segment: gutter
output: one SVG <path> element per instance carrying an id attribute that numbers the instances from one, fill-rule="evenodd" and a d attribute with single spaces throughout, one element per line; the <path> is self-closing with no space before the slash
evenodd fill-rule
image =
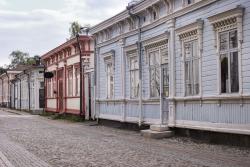
<path id="1" fill-rule="evenodd" d="M 25 69 L 24 71 L 24 74 L 27 75 L 28 79 L 28 97 L 29 109 L 28 109 L 30 112 L 31 108 L 31 103 L 30 99 L 31 95 L 30 90 L 30 74 L 27 73 Z"/>
<path id="2" fill-rule="evenodd" d="M 127 7 L 127 8 L 129 16 L 133 18 L 134 17 L 136 17 L 138 20 L 138 40 L 137 45 L 138 49 L 139 63 L 139 118 L 138 125 L 141 127 L 143 121 L 142 100 L 142 50 L 141 52 L 142 46 L 141 36 L 142 30 L 141 25 L 140 16 L 136 14 L 134 14 L 130 11 L 133 9 L 134 5 L 130 6 Z"/>

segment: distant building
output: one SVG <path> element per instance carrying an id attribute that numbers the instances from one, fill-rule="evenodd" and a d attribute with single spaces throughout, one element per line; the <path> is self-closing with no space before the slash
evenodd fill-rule
<path id="1" fill-rule="evenodd" d="M 250 49 L 250 5 L 249 0 L 144 0 L 129 7 L 131 14 L 126 10 L 91 28 L 91 32 L 96 42 L 96 118 L 143 124 L 162 124 L 173 127 L 204 130 L 231 133 L 250 134 Z"/>
<path id="2" fill-rule="evenodd" d="M 19 64 L 16 68 L 12 69 L 6 70 L 6 72 L 1 75 L 0 76 L 0 105 L 3 107 L 12 107 L 10 101 L 12 100 L 11 93 L 11 85 L 12 85 L 11 81 L 16 78 L 15 77 L 15 76 L 20 73 L 25 69 L 26 69 L 26 66 L 20 65 Z"/>
<path id="3" fill-rule="evenodd" d="M 44 108 L 44 67 L 41 65 L 35 65 L 33 66 L 27 66 L 25 70 L 24 70 L 20 73 L 15 75 L 15 76 L 16 77 L 11 80 L 11 90 L 10 88 L 11 96 L 11 108 L 15 109 L 28 111 L 34 114 L 41 114 Z"/>
<path id="4" fill-rule="evenodd" d="M 46 79 L 45 85 L 46 91 L 45 110 L 50 112 L 65 113 L 80 115 L 80 114 L 84 115 L 88 118 L 91 113 L 90 109 L 93 102 L 91 104 L 91 93 L 88 92 L 91 88 L 91 84 L 89 81 L 93 80 L 93 76 L 94 64 L 93 41 L 90 36 L 80 36 L 79 38 L 82 54 L 83 67 L 84 71 L 83 78 L 83 97 L 81 103 L 80 100 L 80 57 L 77 40 L 76 38 L 70 40 L 66 42 L 42 56 L 42 59 L 46 67 L 46 71 L 54 73 L 54 77 L 50 79 Z M 80 103 L 83 104 L 82 113 L 80 113 Z"/>

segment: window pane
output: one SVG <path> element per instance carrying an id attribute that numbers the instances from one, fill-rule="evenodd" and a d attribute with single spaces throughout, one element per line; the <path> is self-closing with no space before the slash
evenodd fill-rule
<path id="1" fill-rule="evenodd" d="M 221 92 L 224 93 L 228 93 L 229 91 L 229 81 L 228 76 L 229 78 L 228 73 L 228 58 L 226 54 L 222 54 L 224 55 L 221 55 Z"/>
<path id="2" fill-rule="evenodd" d="M 220 49 L 221 51 L 229 49 L 228 48 L 228 33 L 221 33 L 220 36 Z"/>
<path id="3" fill-rule="evenodd" d="M 231 31 L 229 34 L 230 42 L 230 49 L 235 48 L 239 47 L 238 46 L 237 37 L 237 30 L 233 30 L 235 31 Z"/>
<path id="4" fill-rule="evenodd" d="M 167 46 L 166 48 L 162 48 L 160 52 L 161 52 L 161 63 L 163 64 L 168 63 L 168 51 Z"/>
<path id="5" fill-rule="evenodd" d="M 191 84 L 192 86 L 191 81 L 191 62 L 190 61 L 186 61 L 185 64 L 185 77 L 186 91 L 186 95 L 191 95 L 192 93 L 191 94 L 192 90 L 190 89 L 192 88 Z"/>
<path id="6" fill-rule="evenodd" d="M 199 94 L 199 60 L 197 59 L 196 58 L 193 62 L 193 76 L 194 74 L 193 79 L 193 85 L 194 83 L 193 88 L 193 94 L 195 95 Z"/>
<path id="7" fill-rule="evenodd" d="M 230 68 L 231 80 L 231 92 L 238 92 L 239 90 L 239 82 L 238 67 L 238 52 L 233 52 L 235 53 L 231 53 L 230 58 L 230 66 L 231 70 Z"/>
<path id="8" fill-rule="evenodd" d="M 162 71 L 163 75 L 163 96 L 168 97 L 169 95 L 169 75 L 168 68 L 168 64 L 164 64 L 163 67 Z"/>
<path id="9" fill-rule="evenodd" d="M 185 48 L 185 57 L 186 59 L 191 57 L 192 55 L 192 43 L 190 42 L 187 43 L 186 42 L 184 48 L 185 46 L 184 50 Z"/>

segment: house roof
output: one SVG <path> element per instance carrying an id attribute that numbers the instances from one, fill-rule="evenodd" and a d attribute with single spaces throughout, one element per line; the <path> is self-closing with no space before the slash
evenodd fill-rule
<path id="1" fill-rule="evenodd" d="M 71 39 L 62 44 L 46 53 L 47 54 L 42 55 L 41 57 L 43 60 L 52 55 L 55 54 L 55 53 L 60 51 L 76 43 L 77 43 L 77 39 L 76 38 L 72 38 L 74 39 Z M 84 35 L 80 35 L 80 36 L 79 40 L 82 41 L 89 40 L 93 38 L 90 36 Z"/>

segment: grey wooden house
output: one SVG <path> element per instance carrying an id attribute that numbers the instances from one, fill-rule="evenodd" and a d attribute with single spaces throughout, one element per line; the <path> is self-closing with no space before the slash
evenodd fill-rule
<path id="1" fill-rule="evenodd" d="M 130 4 L 128 9 L 91 28 L 91 32 L 96 40 L 95 53 L 96 82 L 95 91 L 96 118 L 143 124 L 159 124 L 174 127 L 244 134 L 250 134 L 250 25 L 250 0 L 142 0 Z"/>

